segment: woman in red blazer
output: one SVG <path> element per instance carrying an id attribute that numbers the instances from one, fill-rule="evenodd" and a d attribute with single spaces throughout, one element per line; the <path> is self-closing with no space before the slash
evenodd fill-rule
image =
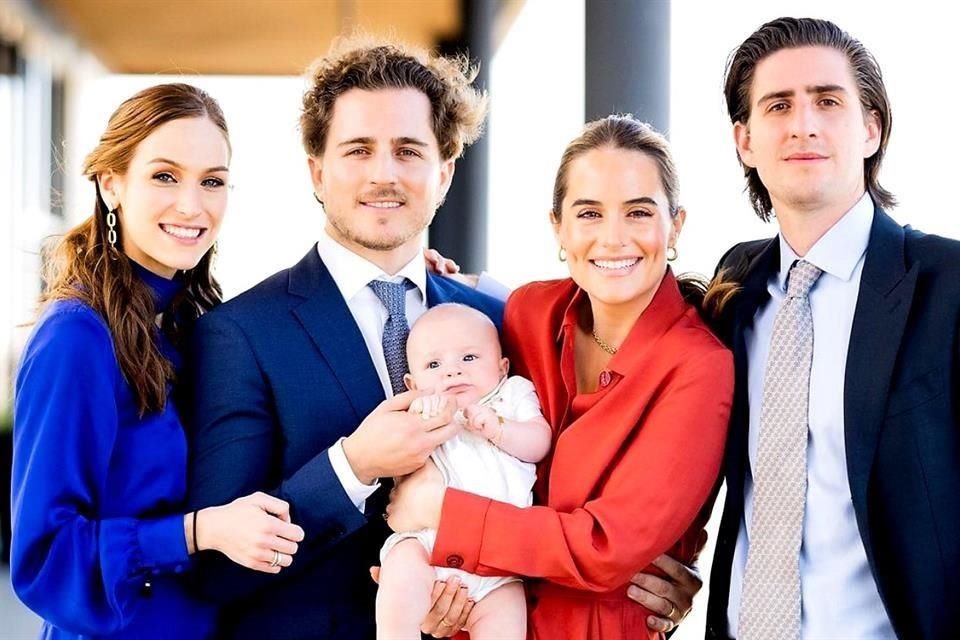
<path id="1" fill-rule="evenodd" d="M 675 168 L 664 138 L 630 116 L 611 116 L 592 123 L 565 150 L 557 176 L 551 218 L 571 279 L 532 283 L 515 291 L 506 304 L 503 336 L 516 373 L 532 379 L 553 432 L 552 453 L 539 465 L 535 507 L 520 508 L 445 487 L 434 474 L 418 472 L 398 486 L 388 512 L 393 529 L 438 528 L 432 559 L 435 565 L 454 567 L 482 575 L 528 575 L 530 614 L 528 637 L 539 640 L 659 637 L 645 623 L 650 612 L 627 597 L 629 578 L 664 552 L 689 564 L 715 493 L 733 392 L 733 358 L 702 322 L 696 305 L 702 303 L 703 289 L 694 281 L 675 277 L 667 264 L 673 257 L 686 212 L 678 206 Z"/>

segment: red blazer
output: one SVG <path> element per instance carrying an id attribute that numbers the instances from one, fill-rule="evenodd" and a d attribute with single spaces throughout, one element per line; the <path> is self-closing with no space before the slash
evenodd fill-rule
<path id="1" fill-rule="evenodd" d="M 530 637 L 541 639 L 657 637 L 645 627 L 648 611 L 625 596 L 629 578 L 667 550 L 683 562 L 693 557 L 697 536 L 708 515 L 720 469 L 733 393 L 733 356 L 708 330 L 695 309 L 684 303 L 672 273 L 668 271 L 655 295 L 600 378 L 597 392 L 576 394 L 573 341 L 577 317 L 588 299 L 572 280 L 532 283 L 517 290 L 507 302 L 504 320 L 504 340 L 516 373 L 534 381 L 545 416 L 554 429 L 552 452 L 539 466 L 534 507 L 521 508 L 448 488 L 432 558 L 434 565 L 456 567 L 481 575 L 515 574 L 542 579 L 530 582 Z"/>

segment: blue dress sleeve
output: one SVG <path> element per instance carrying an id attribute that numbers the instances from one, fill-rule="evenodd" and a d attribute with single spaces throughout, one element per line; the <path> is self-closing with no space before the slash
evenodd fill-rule
<path id="1" fill-rule="evenodd" d="M 77 633 L 95 635 L 108 634 L 124 628 L 138 604 L 145 576 L 172 571 L 176 565 L 188 563 L 182 513 L 147 520 L 131 517 L 100 517 L 103 496 L 112 490 L 107 480 L 118 431 L 118 390 L 125 382 L 117 365 L 109 332 L 97 315 L 80 303 L 61 303 L 41 318 L 25 350 L 16 379 L 12 511 L 11 580 L 18 597 L 39 615 L 57 627 Z"/>

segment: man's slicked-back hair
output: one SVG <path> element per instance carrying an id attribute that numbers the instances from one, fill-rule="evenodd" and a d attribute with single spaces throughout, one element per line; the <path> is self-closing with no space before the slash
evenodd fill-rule
<path id="1" fill-rule="evenodd" d="M 304 94 L 300 123 L 304 148 L 309 155 L 319 158 L 324 152 L 335 102 L 338 97 L 351 89 L 373 90 L 413 88 L 425 94 L 431 105 L 432 127 L 438 142 L 441 160 L 458 159 L 465 147 L 478 139 L 482 132 L 487 109 L 487 95 L 472 85 L 479 71 L 466 55 L 442 56 L 398 42 L 361 36 L 350 36 L 336 41 L 327 55 L 315 61 L 308 71 L 309 86 Z"/>
<path id="2" fill-rule="evenodd" d="M 846 56 L 856 82 L 862 110 L 875 115 L 881 128 L 881 139 L 877 151 L 864 161 L 864 177 L 867 190 L 878 205 L 889 209 L 896 205 L 896 198 L 879 184 L 878 177 L 892 127 L 891 108 L 879 66 L 870 52 L 857 40 L 830 21 L 811 18 L 780 17 L 763 25 L 734 50 L 727 62 L 724 84 L 724 93 L 730 122 L 747 124 L 751 113 L 750 90 L 757 65 L 768 56 L 783 49 L 817 46 L 833 48 Z M 747 182 L 747 189 L 753 209 L 764 222 L 770 219 L 773 208 L 769 192 L 763 184 L 756 169 L 748 167 L 741 162 Z"/>

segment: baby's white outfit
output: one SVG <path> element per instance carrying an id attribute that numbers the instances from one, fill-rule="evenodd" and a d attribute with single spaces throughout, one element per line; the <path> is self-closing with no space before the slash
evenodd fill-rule
<path id="1" fill-rule="evenodd" d="M 431 458 L 440 471 L 447 486 L 521 507 L 532 505 L 532 489 L 536 478 L 535 465 L 518 459 L 498 448 L 483 436 L 464 429 L 457 435 L 435 449 Z M 504 377 L 495 389 L 482 398 L 478 404 L 492 408 L 496 414 L 505 419 L 524 422 L 543 415 L 533 384 L 525 378 L 518 376 Z M 447 567 L 434 567 L 439 581 L 455 575 L 468 587 L 469 596 L 477 602 L 499 586 L 521 580 L 515 576 L 483 577 Z M 415 538 L 423 545 L 429 555 L 433 551 L 437 529 L 423 529 L 417 531 L 392 534 L 383 545 L 380 554 L 381 563 L 393 547 L 404 539 Z"/>

